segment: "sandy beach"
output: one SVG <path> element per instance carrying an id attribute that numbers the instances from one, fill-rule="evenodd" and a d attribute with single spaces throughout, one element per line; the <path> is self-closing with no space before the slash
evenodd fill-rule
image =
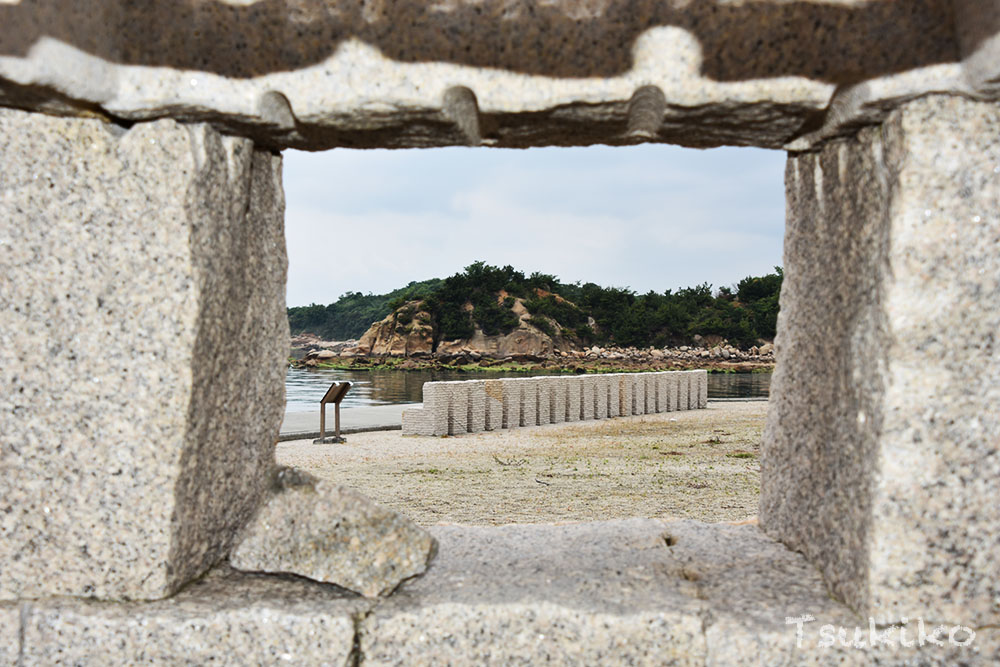
<path id="1" fill-rule="evenodd" d="M 307 470 L 317 476 L 362 490 L 374 500 L 403 512 L 422 525 L 453 523 L 487 525 L 612 519 L 629 517 L 690 518 L 711 522 L 743 520 L 756 514 L 759 491 L 759 448 L 767 407 L 764 401 L 718 401 L 701 410 L 554 425 L 443 438 L 402 436 L 399 430 L 351 434 L 346 444 L 315 445 L 309 440 L 281 442 L 277 449 L 277 462 Z"/>

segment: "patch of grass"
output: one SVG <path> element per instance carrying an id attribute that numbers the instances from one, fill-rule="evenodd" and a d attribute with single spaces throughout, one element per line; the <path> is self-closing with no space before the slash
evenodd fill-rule
<path id="1" fill-rule="evenodd" d="M 743 459 L 747 459 L 754 458 L 755 454 L 748 452 L 744 452 L 736 452 L 725 455 L 730 458 Z"/>

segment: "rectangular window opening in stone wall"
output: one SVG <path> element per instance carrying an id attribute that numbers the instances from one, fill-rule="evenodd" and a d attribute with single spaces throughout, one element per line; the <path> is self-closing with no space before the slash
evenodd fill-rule
<path id="1" fill-rule="evenodd" d="M 478 148 L 390 151 L 285 152 L 284 161 L 292 349 L 278 462 L 360 490 L 425 525 L 448 522 L 494 525 L 666 516 L 740 522 L 755 517 L 759 494 L 760 441 L 765 417 L 780 283 L 784 209 L 781 153 L 751 149 L 692 150 L 661 146 L 512 150 Z M 342 407 L 345 445 L 315 444 L 317 396 L 339 379 L 355 382 Z"/>

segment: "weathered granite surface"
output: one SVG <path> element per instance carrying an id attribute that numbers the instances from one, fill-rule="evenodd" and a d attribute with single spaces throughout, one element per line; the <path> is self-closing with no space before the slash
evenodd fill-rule
<path id="1" fill-rule="evenodd" d="M 23 665 L 123 665 L 150 664 L 189 665 L 250 665 L 254 664 L 349 665 L 353 655 L 356 619 L 368 610 L 372 603 L 335 587 L 296 579 L 244 574 L 220 569 L 172 598 L 155 602 L 118 604 L 66 599 L 33 602 L 26 604 Z"/>
<path id="2" fill-rule="evenodd" d="M 21 641 L 20 632 L 21 626 L 20 621 L 21 613 L 19 604 L 0 602 L 0 666 L 4 667 L 17 665 L 20 655 Z"/>
<path id="3" fill-rule="evenodd" d="M 702 664 L 706 653 L 694 585 L 670 570 L 670 556 L 663 540 L 664 525 L 655 519 L 556 526 L 536 525 L 496 527 L 441 526 L 430 529 L 441 545 L 438 556 L 424 577 L 406 583 L 362 622 L 361 651 L 365 664 L 538 664 L 546 661 L 567 664 L 670 662 Z"/>
<path id="4" fill-rule="evenodd" d="M 247 140 L 221 136 L 206 125 L 181 125 L 169 120 L 138 124 L 128 130 L 98 120 L 67 119 L 0 109 L 0 326 L 0 599 L 62 595 L 146 599 L 166 596 L 225 556 L 234 533 L 252 513 L 264 491 L 283 410 L 283 388 L 288 327 L 284 307 L 285 259 L 280 157 L 258 150 Z"/>
<path id="5" fill-rule="evenodd" d="M 116 0 L 95 7 L 65 0 L 0 3 L 0 104 L 65 113 L 102 113 L 135 121 L 164 116 L 212 122 L 270 147 L 419 146 L 477 143 L 510 147 L 651 141 L 693 146 L 754 145 L 777 148 L 814 127 L 838 86 L 875 82 L 868 106 L 884 108 L 928 91 L 978 93 L 980 63 L 989 63 L 993 47 L 980 48 L 982 23 L 965 6 L 988 0 L 963 0 L 956 15 L 951 0 L 882 1 L 840 0 L 679 1 L 634 3 L 559 1 L 514 6 L 504 0 L 452 0 L 438 4 L 409 0 L 387 3 L 194 0 L 186 3 L 149 6 Z M 632 102 L 634 97 L 657 100 L 654 108 Z"/>
<path id="6" fill-rule="evenodd" d="M 761 522 L 767 532 L 807 555 L 821 570 L 833 593 L 862 612 L 980 626 L 1000 623 L 1000 518 L 995 499 L 1000 496 L 1000 349 L 993 342 L 1000 324 L 1000 255 L 1000 105 L 934 95 L 910 103 L 891 114 L 884 125 L 863 131 L 855 140 L 830 143 L 819 153 L 791 156 L 787 170 L 788 216 L 776 370 L 763 448 Z"/>
<path id="7" fill-rule="evenodd" d="M 334 485 L 292 468 L 280 468 L 274 471 L 271 494 L 250 523 L 244 528 L 230 557 L 231 566 L 243 571 L 296 574 L 322 582 L 332 583 L 369 597 L 390 594 L 403 580 L 423 573 L 436 550 L 436 541 L 425 531 L 395 511 L 379 506 L 353 489 Z"/>
<path id="8" fill-rule="evenodd" d="M 491 527 L 440 526 L 430 529 L 440 542 L 442 553 L 423 577 L 404 584 L 395 595 L 379 603 L 362 621 L 359 648 L 363 664 L 423 665 L 440 664 L 567 664 L 818 665 L 991 664 L 996 655 L 995 631 L 980 631 L 970 647 L 897 646 L 823 646 L 822 627 L 844 628 L 852 640 L 855 627 L 868 631 L 867 622 L 830 598 L 820 575 L 804 558 L 763 534 L 756 526 L 634 519 L 598 523 Z M 795 623 L 787 619 L 805 617 L 800 638 Z"/>

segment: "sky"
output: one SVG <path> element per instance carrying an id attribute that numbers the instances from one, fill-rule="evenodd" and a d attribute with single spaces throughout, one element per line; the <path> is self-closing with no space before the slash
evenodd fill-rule
<path id="1" fill-rule="evenodd" d="M 452 275 L 475 261 L 556 275 L 563 282 L 594 282 L 604 286 L 627 287 L 642 293 L 710 283 L 715 287 L 733 285 L 745 276 L 766 274 L 781 263 L 784 221 L 783 152 L 744 148 L 698 150 L 650 144 L 633 147 L 552 148 L 521 150 L 450 148 L 411 150 L 335 150 L 318 153 L 285 151 L 284 174 L 289 271 L 287 305 L 329 304 L 346 292 L 385 293 L 413 281 Z"/>

